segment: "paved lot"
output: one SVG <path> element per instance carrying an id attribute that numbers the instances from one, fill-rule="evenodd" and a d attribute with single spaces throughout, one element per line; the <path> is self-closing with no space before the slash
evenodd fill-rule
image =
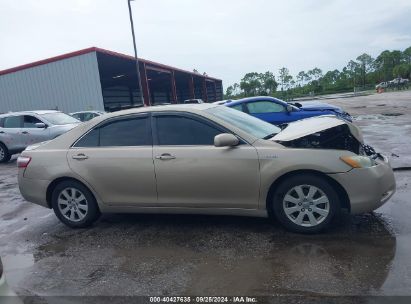
<path id="1" fill-rule="evenodd" d="M 126 215 L 105 215 L 93 228 L 85 230 L 72 230 L 61 224 L 50 210 L 27 203 L 21 198 L 17 186 L 15 160 L 0 167 L 0 254 L 4 259 L 7 277 L 12 288 L 21 295 L 255 295 L 411 295 L 411 171 L 397 171 L 398 192 L 391 201 L 374 213 L 360 216 L 343 215 L 327 233 L 314 236 L 305 236 L 289 233 L 276 224 L 271 224 L 265 219 L 206 216 Z M 344 106 L 348 111 L 357 116 L 368 142 L 391 157 L 395 167 L 411 166 L 411 91 L 326 101 Z"/>

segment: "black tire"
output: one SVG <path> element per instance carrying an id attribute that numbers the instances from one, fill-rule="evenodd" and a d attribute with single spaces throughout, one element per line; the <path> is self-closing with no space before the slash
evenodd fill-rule
<path id="1" fill-rule="evenodd" d="M 100 211 L 94 196 L 89 189 L 79 182 L 71 180 L 60 182 L 53 190 L 51 199 L 52 207 L 58 219 L 66 225 L 72 228 L 84 228 L 93 224 L 100 216 Z M 64 191 L 72 196 L 80 193 L 84 195 L 85 199 L 80 201 L 75 207 L 76 202 L 71 202 L 71 206 L 67 205 L 70 209 L 63 213 L 61 209 L 64 205 L 62 201 L 65 196 Z M 74 216 L 73 220 L 68 219 L 73 211 Z M 87 204 L 87 212 L 83 209 Z M 83 218 L 79 217 L 80 211 Z M 66 200 L 71 201 L 68 196 Z M 60 204 L 58 203 L 60 198 Z M 73 189 L 75 190 L 68 190 Z"/>
<path id="2" fill-rule="evenodd" d="M 6 146 L 2 143 L 0 143 L 0 163 L 4 163 L 8 162 L 11 158 L 12 155 L 9 152 Z"/>
<path id="3" fill-rule="evenodd" d="M 338 194 L 326 179 L 313 174 L 301 174 L 292 176 L 283 181 L 274 191 L 269 212 L 274 214 L 278 221 L 288 230 L 299 233 L 310 234 L 317 233 L 327 228 L 335 217 L 339 214 L 341 209 Z M 299 195 L 295 189 L 301 185 L 305 199 L 302 202 L 298 199 Z M 312 187 L 313 190 L 316 188 L 320 190 L 315 193 L 314 199 L 307 198 L 307 193 Z M 298 203 L 291 202 L 284 197 L 288 194 L 297 199 Z M 320 197 L 324 201 L 328 201 L 328 203 L 315 205 Z M 317 225 L 311 225 L 312 215 L 316 221 L 319 221 Z M 292 214 L 290 210 L 286 215 L 285 208 L 290 208 L 289 210 L 299 209 Z M 300 213 L 304 215 L 301 216 L 303 220 L 301 224 L 297 224 Z M 323 213 L 327 212 L 327 215 L 316 213 L 316 210 Z M 312 226 L 303 226 L 305 225 L 310 225 Z"/>

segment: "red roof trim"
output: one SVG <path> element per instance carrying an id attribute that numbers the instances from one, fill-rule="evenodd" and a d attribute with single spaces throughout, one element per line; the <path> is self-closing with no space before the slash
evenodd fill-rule
<path id="1" fill-rule="evenodd" d="M 134 56 L 132 56 L 112 51 L 100 48 L 93 47 L 88 48 L 72 52 L 42 60 L 22 65 L 4 70 L 0 71 L 0 76 L 11 73 L 30 68 L 58 61 L 65 59 L 74 57 L 82 55 L 93 52 L 98 52 L 113 56 L 119 57 L 130 60 L 134 60 Z M 188 71 L 159 63 L 144 59 L 139 59 L 141 62 L 166 69 L 190 74 L 196 76 L 218 81 L 222 80 L 215 78 Z"/>

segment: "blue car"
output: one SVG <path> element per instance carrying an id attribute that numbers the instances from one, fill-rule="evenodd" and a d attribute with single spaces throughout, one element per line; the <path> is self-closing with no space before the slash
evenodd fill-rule
<path id="1" fill-rule="evenodd" d="M 299 120 L 315 116 L 326 115 L 334 115 L 348 121 L 352 122 L 352 117 L 341 108 L 324 103 L 316 102 L 288 103 L 279 99 L 277 99 L 272 97 L 262 96 L 260 97 L 253 97 L 236 100 L 229 100 L 222 104 L 224 105 L 246 113 L 275 125 L 280 125 Z"/>

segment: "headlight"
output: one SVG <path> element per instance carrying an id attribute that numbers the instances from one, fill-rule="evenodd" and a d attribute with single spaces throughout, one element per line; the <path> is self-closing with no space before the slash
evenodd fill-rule
<path id="1" fill-rule="evenodd" d="M 339 158 L 341 159 L 341 160 L 353 168 L 368 168 L 376 165 L 375 161 L 371 158 L 366 156 L 344 156 Z"/>

